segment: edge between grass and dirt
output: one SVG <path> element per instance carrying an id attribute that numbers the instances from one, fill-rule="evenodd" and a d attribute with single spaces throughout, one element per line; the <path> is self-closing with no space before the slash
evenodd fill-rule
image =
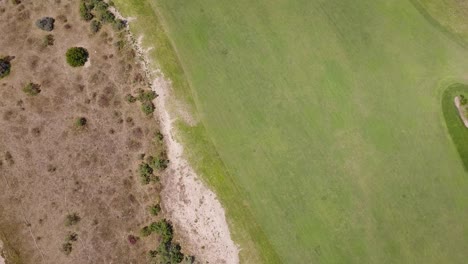
<path id="1" fill-rule="evenodd" d="M 183 153 L 189 161 L 190 165 L 201 178 L 201 180 L 214 190 L 225 210 L 232 238 L 239 248 L 239 257 L 241 263 L 280 263 L 280 258 L 274 250 L 262 229 L 255 220 L 242 195 L 243 191 L 235 184 L 209 137 L 202 122 L 198 122 L 196 107 L 196 95 L 193 91 L 184 73 L 183 66 L 165 28 L 163 17 L 157 10 L 156 3 L 140 0 L 135 0 L 130 2 L 122 0 L 113 0 L 120 13 L 131 21 L 129 25 L 131 33 L 140 39 L 140 48 L 148 58 L 148 67 L 155 72 L 161 71 L 165 79 L 169 79 L 171 88 L 168 94 L 172 92 L 163 111 L 169 111 L 171 119 L 176 119 L 173 126 L 172 133 L 176 132 L 176 140 L 182 143 L 186 149 Z M 190 115 L 190 121 L 184 118 L 184 114 Z M 181 106 L 185 113 L 180 113 Z"/>

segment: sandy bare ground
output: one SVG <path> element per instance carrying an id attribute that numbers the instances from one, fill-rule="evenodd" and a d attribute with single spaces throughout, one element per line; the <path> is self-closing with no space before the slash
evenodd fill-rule
<path id="1" fill-rule="evenodd" d="M 468 118 L 466 117 L 466 113 L 462 106 L 460 102 L 460 99 L 458 95 L 454 100 L 455 106 L 457 107 L 459 115 L 463 122 L 466 128 L 467 127 L 468 129 Z"/>
<path id="2" fill-rule="evenodd" d="M 0 239 L 0 264 L 5 264 L 5 260 L 4 259 L 2 256 L 3 250 L 3 243 Z"/>
<path id="3" fill-rule="evenodd" d="M 228 264 L 234 264 L 239 263 L 238 248 L 232 240 L 226 219 L 224 210 L 216 196 L 199 178 L 184 156 L 184 148 L 176 139 L 176 130 L 173 124 L 179 118 L 185 122 L 189 119 L 185 113 L 179 109 L 171 112 L 169 105 L 177 104 L 176 99 L 172 96 L 170 81 L 166 80 L 160 71 L 151 69 L 149 65 L 149 59 L 147 54 L 153 47 L 144 48 L 141 44 L 142 36 L 137 39 L 129 33 L 129 38 L 141 60 L 146 72 L 153 81 L 152 88 L 159 96 L 156 100 L 156 106 L 161 125 L 161 130 L 164 135 L 170 162 L 167 175 L 162 180 L 163 188 L 161 194 L 161 199 L 164 212 L 174 225 L 178 236 L 184 241 L 183 247 L 185 251 L 196 256 L 197 261 L 209 263 Z M 113 10 L 117 17 L 122 17 L 117 11 Z M 131 21 L 138 18 L 131 18 L 126 21 Z"/>

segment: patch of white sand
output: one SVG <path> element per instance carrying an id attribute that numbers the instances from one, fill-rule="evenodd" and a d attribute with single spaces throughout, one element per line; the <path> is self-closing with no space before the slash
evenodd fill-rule
<path id="1" fill-rule="evenodd" d="M 463 122 L 466 128 L 467 127 L 468 129 L 468 119 L 466 115 L 466 111 L 464 110 L 462 105 L 461 105 L 459 96 L 456 96 L 454 100 L 455 106 L 457 107 L 459 115 Z"/>

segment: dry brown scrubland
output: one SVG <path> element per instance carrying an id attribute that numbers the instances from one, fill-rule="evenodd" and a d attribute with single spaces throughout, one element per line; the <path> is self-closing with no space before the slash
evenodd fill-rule
<path id="1" fill-rule="evenodd" d="M 160 125 L 151 117 L 142 113 L 139 102 L 130 103 L 125 100 L 125 94 L 134 93 L 139 89 L 150 89 L 132 48 L 118 49 L 114 44 L 120 39 L 110 26 L 104 26 L 98 34 L 91 34 L 89 23 L 80 20 L 77 0 L 23 0 L 15 5 L 12 1 L 0 0 L 0 56 L 11 56 L 12 69 L 9 76 L 0 80 L 0 238 L 5 244 L 5 253 L 13 262 L 25 263 L 144 263 L 148 261 L 148 252 L 157 246 L 158 236 L 140 238 L 135 245 L 128 242 L 128 235 L 138 235 L 142 227 L 162 217 L 153 217 L 147 208 L 159 201 L 160 183 L 141 185 L 137 170 L 143 155 L 164 152 L 162 143 L 154 139 Z M 90 59 L 85 67 L 73 68 L 67 65 L 65 58 L 66 49 L 75 46 L 85 47 L 89 51 Z M 45 16 L 55 17 L 55 29 L 50 33 L 41 30 L 35 26 L 35 20 Z M 70 255 L 64 253 L 62 247 L 70 232 L 78 234 Z M 22 92 L 23 87 L 30 82 L 40 85 L 40 93 L 34 97 Z M 79 216 L 80 222 L 70 226 L 65 225 L 66 215 L 74 213 Z M 82 128 L 76 127 L 76 119 L 84 116 L 88 123 Z M 54 42 L 50 47 L 44 44 L 46 34 L 53 34 Z"/>

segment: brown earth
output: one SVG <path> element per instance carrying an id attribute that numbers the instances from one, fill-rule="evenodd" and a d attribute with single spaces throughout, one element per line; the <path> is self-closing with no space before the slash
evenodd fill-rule
<path id="1" fill-rule="evenodd" d="M 79 19 L 78 0 L 22 0 L 17 6 L 10 1 L 0 0 L 0 56 L 12 56 L 12 70 L 9 76 L 0 80 L 0 237 L 11 256 L 18 253 L 21 263 L 147 263 L 147 251 L 157 246 L 157 238 L 153 236 L 142 238 L 134 245 L 130 245 L 127 238 L 131 233 L 137 235 L 141 227 L 157 219 L 149 214 L 148 207 L 159 199 L 159 185 L 142 186 L 136 172 L 142 153 L 160 153 L 163 147 L 153 140 L 159 129 L 157 122 L 142 113 L 139 102 L 131 103 L 125 102 L 124 95 L 149 86 L 131 48 L 118 51 L 114 44 L 119 39 L 109 26 L 105 26 L 98 34 L 91 34 L 88 23 Z M 73 68 L 67 65 L 64 54 L 72 46 L 83 46 L 90 52 L 90 61 L 85 67 Z M 46 47 L 43 42 L 48 33 L 35 27 L 35 20 L 45 16 L 55 17 L 54 45 Z M 68 232 L 76 232 L 79 236 L 70 255 L 65 255 L 61 249 Z M 41 93 L 36 96 L 29 96 L 21 90 L 29 82 L 40 84 Z M 67 227 L 64 223 L 66 214 L 77 213 L 82 219 L 75 225 Z M 75 124 L 78 117 L 85 117 L 88 123 L 84 129 L 77 128 Z"/>

